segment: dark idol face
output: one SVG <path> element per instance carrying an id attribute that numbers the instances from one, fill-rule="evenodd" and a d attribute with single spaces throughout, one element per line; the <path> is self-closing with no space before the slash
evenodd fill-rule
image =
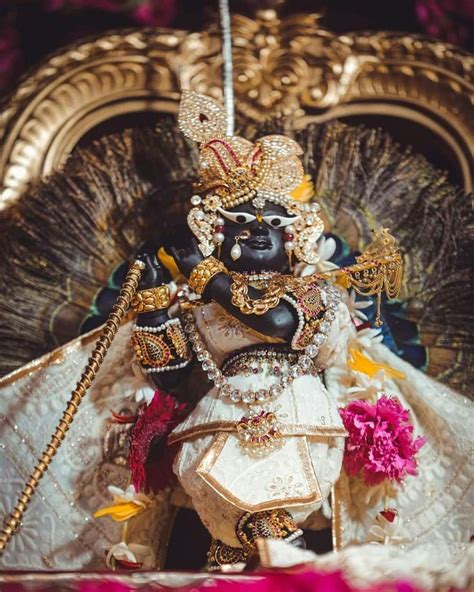
<path id="1" fill-rule="evenodd" d="M 276 271 L 282 273 L 289 272 L 288 259 L 284 244 L 285 226 L 292 222 L 295 218 L 289 215 L 284 208 L 267 202 L 263 211 L 257 211 L 251 203 L 242 204 L 219 214 L 225 221 L 224 235 L 225 239 L 221 247 L 221 259 L 228 269 L 235 271 L 248 272 Z M 237 242 L 241 249 L 241 256 L 235 260 L 231 257 L 231 251 L 236 243 L 236 237 L 243 234 L 245 236 Z"/>

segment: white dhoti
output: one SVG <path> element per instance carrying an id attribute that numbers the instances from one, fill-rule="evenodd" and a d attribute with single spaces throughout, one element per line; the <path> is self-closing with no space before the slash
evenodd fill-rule
<path id="1" fill-rule="evenodd" d="M 194 507 L 212 536 L 231 546 L 241 546 L 235 533 L 236 524 L 243 513 L 283 508 L 289 511 L 297 523 L 301 524 L 313 513 L 318 510 L 330 494 L 332 486 L 339 477 L 346 433 L 334 398 L 330 395 L 319 376 L 301 375 L 275 399 L 270 402 L 251 406 L 257 410 L 276 413 L 282 436 L 278 446 L 258 457 L 243 446 L 236 429 L 238 422 L 250 412 L 247 405 L 220 398 L 217 388 L 213 388 L 201 401 L 189 417 L 174 430 L 170 437 L 170 442 L 184 442 L 175 462 L 174 469 L 183 487 L 192 500 Z M 259 343 L 255 334 L 247 333 L 242 325 L 233 325 L 241 333 L 229 335 L 229 331 L 219 320 L 222 309 L 213 304 L 197 311 L 196 324 L 203 328 L 202 335 L 212 353 L 221 360 L 226 351 L 230 353 L 243 347 Z M 228 378 L 230 384 L 242 391 L 267 389 L 278 380 L 268 372 L 263 371 L 256 375 L 237 374 Z M 205 330 L 202 326 L 204 314 Z"/>

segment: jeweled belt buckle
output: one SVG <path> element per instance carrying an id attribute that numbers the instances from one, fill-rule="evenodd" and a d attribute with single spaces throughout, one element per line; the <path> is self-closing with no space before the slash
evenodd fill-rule
<path id="1" fill-rule="evenodd" d="M 280 426 L 276 413 L 269 411 L 262 410 L 252 413 L 251 415 L 242 417 L 237 426 L 237 433 L 242 447 L 255 453 L 264 454 L 272 450 L 282 442 L 282 434 L 280 430 Z"/>

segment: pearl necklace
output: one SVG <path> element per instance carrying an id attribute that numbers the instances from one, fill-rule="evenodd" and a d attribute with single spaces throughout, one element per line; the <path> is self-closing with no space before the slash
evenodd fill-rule
<path id="1" fill-rule="evenodd" d="M 312 343 L 305 348 L 298 356 L 297 363 L 281 373 L 279 380 L 267 389 L 260 389 L 256 392 L 249 390 L 242 391 L 232 386 L 212 358 L 211 354 L 206 348 L 202 338 L 196 326 L 194 315 L 190 312 L 186 312 L 183 316 L 184 324 L 184 329 L 188 336 L 201 367 L 218 390 L 219 396 L 229 400 L 233 403 L 258 404 L 276 398 L 300 376 L 306 374 L 313 364 L 313 360 L 318 354 L 321 347 L 326 340 L 332 323 L 336 317 L 336 310 L 340 300 L 339 291 L 332 287 L 326 289 L 327 300 L 325 313 L 320 325 L 320 331 L 314 335 Z"/>

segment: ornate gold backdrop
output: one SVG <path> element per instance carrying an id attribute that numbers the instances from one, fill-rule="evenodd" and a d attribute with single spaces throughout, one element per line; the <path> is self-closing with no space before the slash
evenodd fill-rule
<path id="1" fill-rule="evenodd" d="M 474 135 L 472 68 L 474 59 L 460 49 L 420 36 L 380 32 L 337 35 L 324 28 L 318 15 L 296 15 L 280 19 L 274 10 L 258 11 L 254 20 L 237 14 L 232 20 L 235 67 L 234 80 L 238 111 L 258 121 L 277 115 L 292 115 L 294 125 L 303 127 L 309 122 L 337 118 L 379 122 L 381 117 L 413 124 L 410 140 L 421 153 L 427 132 L 438 141 L 445 158 L 440 163 L 450 169 L 468 192 L 473 186 L 472 162 Z M 0 208 L 4 208 L 18 196 L 29 181 L 47 174 L 62 163 L 87 133 L 120 117 L 131 117 L 143 113 L 176 112 L 181 88 L 188 88 L 217 97 L 221 96 L 221 61 L 219 28 L 214 26 L 208 31 L 197 33 L 164 29 L 144 29 L 115 32 L 68 47 L 50 58 L 23 81 L 5 106 L 0 117 Z"/>
<path id="2" fill-rule="evenodd" d="M 374 123 L 391 121 L 411 125 L 410 143 L 415 143 L 417 152 L 423 152 L 426 137 L 436 137 L 436 146 L 447 156 L 443 162 L 450 166 L 467 191 L 473 188 L 472 162 L 474 122 L 472 115 L 472 58 L 458 49 L 423 37 L 382 32 L 336 35 L 323 27 L 318 15 L 296 15 L 280 20 L 275 10 L 260 11 L 254 20 L 237 15 L 233 18 L 233 32 L 237 112 L 259 122 L 277 115 L 292 117 L 292 127 L 304 127 L 311 121 L 325 121 L 336 118 Z M 22 82 L 0 115 L 0 160 L 1 180 L 0 209 L 14 201 L 31 180 L 44 176 L 63 163 L 74 147 L 104 129 L 122 128 L 144 116 L 152 123 L 155 114 L 176 112 L 181 89 L 189 88 L 221 98 L 221 61 L 219 28 L 215 26 L 207 32 L 189 34 L 184 31 L 159 29 L 116 32 L 66 48 L 52 57 Z M 173 491 L 160 520 L 158 563 L 163 564 L 169 534 L 177 507 L 188 506 L 189 502 L 178 488 Z"/>

